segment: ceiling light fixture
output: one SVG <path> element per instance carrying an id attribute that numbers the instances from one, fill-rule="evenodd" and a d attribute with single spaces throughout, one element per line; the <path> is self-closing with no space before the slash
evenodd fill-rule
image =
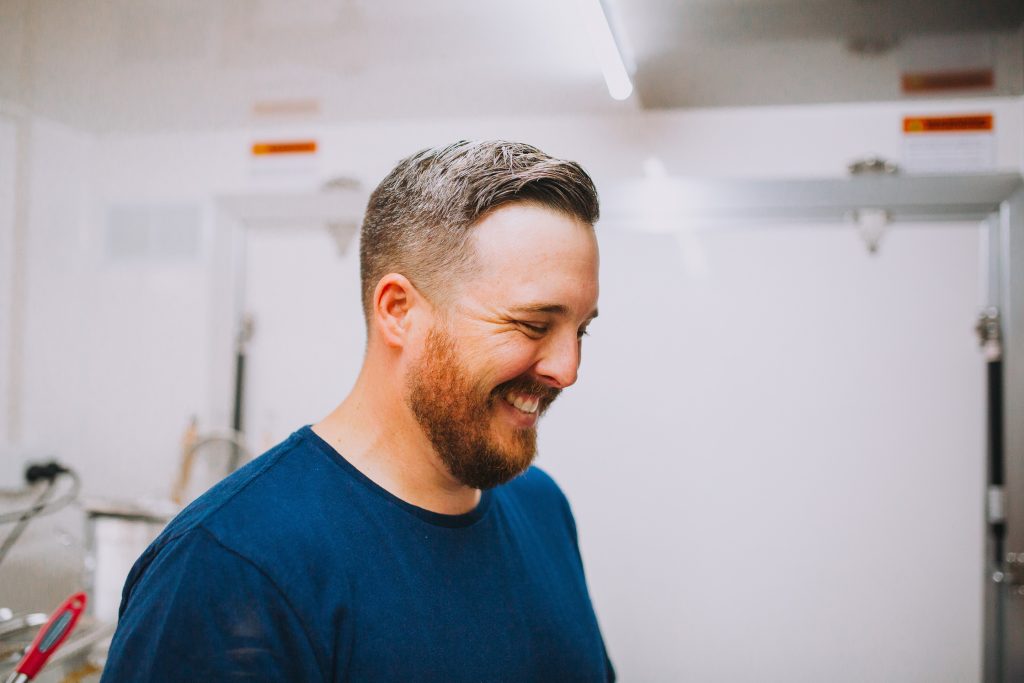
<path id="1" fill-rule="evenodd" d="M 621 48 L 613 32 L 607 8 L 602 0 L 577 0 L 584 24 L 599 63 L 610 94 L 615 100 L 625 100 L 632 94 L 633 87 Z"/>

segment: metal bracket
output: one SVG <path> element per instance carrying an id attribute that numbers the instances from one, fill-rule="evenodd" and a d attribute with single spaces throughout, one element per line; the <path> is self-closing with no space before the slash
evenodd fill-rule
<path id="1" fill-rule="evenodd" d="M 979 342 L 989 362 L 1001 360 L 1002 352 L 1001 319 L 999 309 L 994 307 L 990 307 L 983 310 L 980 314 L 975 328 L 979 338 Z"/>
<path id="2" fill-rule="evenodd" d="M 999 584 L 1005 584 L 1011 595 L 1024 596 L 1024 552 L 1020 553 L 1010 552 L 1006 554 L 1004 567 L 993 571 L 991 578 L 993 582 Z"/>

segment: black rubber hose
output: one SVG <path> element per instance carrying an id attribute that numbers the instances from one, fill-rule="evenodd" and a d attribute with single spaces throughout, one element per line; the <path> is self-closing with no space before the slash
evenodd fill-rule
<path id="1" fill-rule="evenodd" d="M 1005 469 L 1003 431 L 1003 375 L 1001 359 L 988 362 L 987 373 L 987 397 L 989 476 L 989 486 L 1001 490 L 1005 483 Z M 994 561 L 998 564 L 1003 561 L 1006 530 L 1006 523 L 1002 520 L 990 522 L 990 528 L 993 538 L 993 547 Z"/>
<path id="2" fill-rule="evenodd" d="M 235 384 L 233 413 L 232 426 L 236 434 L 242 434 L 244 402 L 246 356 L 244 348 L 241 344 L 236 353 Z M 240 448 L 232 443 L 228 469 L 229 474 L 238 468 L 241 457 Z"/>
<path id="3" fill-rule="evenodd" d="M 35 504 L 31 507 L 23 511 L 14 528 L 7 536 L 0 548 L 0 566 L 12 547 L 25 530 L 33 518 L 39 514 L 40 510 L 44 508 L 46 502 L 56 489 L 55 479 L 49 479 L 47 483 L 46 487 L 35 500 Z"/>

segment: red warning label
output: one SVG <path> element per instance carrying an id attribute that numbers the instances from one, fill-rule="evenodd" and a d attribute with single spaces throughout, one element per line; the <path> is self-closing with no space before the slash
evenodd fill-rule
<path id="1" fill-rule="evenodd" d="M 252 146 L 252 156 L 258 156 L 301 154 L 315 154 L 317 150 L 317 142 L 314 140 L 299 140 L 293 141 L 256 142 Z"/>
<path id="2" fill-rule="evenodd" d="M 967 115 L 943 116 L 926 116 L 904 117 L 903 122 L 903 131 L 907 134 L 952 132 L 956 133 L 975 132 L 991 132 L 994 128 L 994 116 L 990 114 L 971 114 Z"/>

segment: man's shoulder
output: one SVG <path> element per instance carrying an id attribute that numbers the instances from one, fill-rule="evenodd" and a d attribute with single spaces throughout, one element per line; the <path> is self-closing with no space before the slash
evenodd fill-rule
<path id="1" fill-rule="evenodd" d="M 287 467 L 286 461 L 293 458 L 307 448 L 299 430 L 280 443 L 217 483 L 191 503 L 170 522 L 163 535 L 168 536 L 181 535 L 201 525 L 207 525 L 232 516 L 247 515 L 251 512 L 248 508 L 266 487 L 275 485 L 274 480 L 294 476 L 295 468 Z"/>
<path id="2" fill-rule="evenodd" d="M 341 503 L 345 497 L 338 483 L 346 478 L 305 432 L 310 428 L 305 427 L 217 484 L 182 511 L 166 528 L 150 549 L 157 551 L 199 529 L 227 548 L 258 563 L 263 555 L 276 553 L 275 546 L 293 548 L 308 538 L 313 545 L 314 520 L 321 515 L 324 506 Z M 338 500 L 324 500 L 324 496 L 332 496 Z"/>
<path id="3" fill-rule="evenodd" d="M 285 576 L 311 572 L 331 551 L 323 542 L 326 527 L 325 510 L 331 510 L 333 522 L 346 517 L 346 499 L 351 497 L 345 483 L 349 478 L 309 436 L 305 427 L 223 480 L 193 502 L 172 521 L 136 562 L 128 579 L 128 590 L 153 568 L 171 563 L 202 562 L 203 553 L 232 557 L 234 561 L 257 570 L 273 581 Z M 336 565 L 346 558 L 331 556 L 329 560 Z"/>

